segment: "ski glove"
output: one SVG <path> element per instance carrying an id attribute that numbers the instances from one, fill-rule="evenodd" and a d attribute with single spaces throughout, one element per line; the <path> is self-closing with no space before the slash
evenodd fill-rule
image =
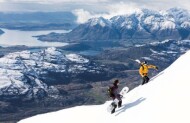
<path id="1" fill-rule="evenodd" d="M 158 67 L 156 65 L 155 69 L 158 70 Z"/>

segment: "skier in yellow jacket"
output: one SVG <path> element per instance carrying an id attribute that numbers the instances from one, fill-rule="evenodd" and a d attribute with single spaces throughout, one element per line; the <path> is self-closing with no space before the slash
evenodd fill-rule
<path id="1" fill-rule="evenodd" d="M 148 65 L 146 61 L 140 63 L 139 73 L 143 79 L 142 85 L 148 83 L 149 79 L 148 74 L 149 68 L 152 68 L 158 70 L 158 67 L 153 65 Z"/>

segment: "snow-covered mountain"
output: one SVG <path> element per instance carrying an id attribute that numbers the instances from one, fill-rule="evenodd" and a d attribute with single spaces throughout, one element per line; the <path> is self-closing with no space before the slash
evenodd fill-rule
<path id="1" fill-rule="evenodd" d="M 124 122 L 133 123 L 181 123 L 190 123 L 189 113 L 190 115 L 190 95 L 189 97 L 190 89 L 190 80 L 189 76 L 190 62 L 190 51 L 189 51 L 183 55 L 178 59 L 170 66 L 166 69 L 158 74 L 157 76 L 153 77 L 149 83 L 145 85 L 137 87 L 128 93 L 123 99 L 123 106 L 115 111 L 114 115 L 107 112 L 107 108 L 111 101 L 107 101 L 106 103 L 102 105 L 80 106 L 75 107 L 66 109 L 56 112 L 49 113 L 47 114 L 39 115 L 20 121 L 20 123 L 24 123 L 43 122 L 50 123 L 54 122 L 59 123 L 73 123 L 78 122 L 89 123 L 99 123 L 97 122 L 106 123 L 120 123 Z"/>
<path id="2" fill-rule="evenodd" d="M 98 17 L 100 18 L 95 18 L 89 19 L 89 21 L 85 24 L 88 24 L 90 26 L 100 25 L 102 27 L 108 26 L 107 27 L 111 26 L 111 22 L 108 20 L 102 17 Z"/>
<path id="3" fill-rule="evenodd" d="M 116 40 L 137 39 L 155 39 L 159 40 L 172 39 L 189 39 L 190 27 L 190 12 L 187 10 L 179 8 L 173 8 L 166 11 L 155 11 L 147 9 L 143 9 L 140 11 L 131 14 L 125 15 L 121 15 L 115 16 L 109 19 L 106 19 L 102 17 L 90 19 L 85 23 L 78 26 L 65 36 L 68 40 Z"/>
<path id="4" fill-rule="evenodd" d="M 90 73 L 99 73 L 102 67 L 96 67 L 96 64 L 89 65 L 92 63 L 89 60 L 79 55 L 71 53 L 65 53 L 53 47 L 38 51 L 26 51 L 10 53 L 0 58 L 0 94 L 1 100 L 10 100 L 19 98 L 23 100 L 27 99 L 42 98 L 46 96 L 56 96 L 56 93 L 58 93 L 57 89 L 52 86 L 58 81 L 62 80 L 62 83 L 68 83 L 66 77 L 71 74 L 73 75 L 77 75 L 77 73 L 82 73 L 86 71 Z"/>

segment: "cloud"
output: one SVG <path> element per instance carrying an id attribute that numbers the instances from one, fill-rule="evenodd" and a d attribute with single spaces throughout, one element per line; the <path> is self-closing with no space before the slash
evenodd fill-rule
<path id="1" fill-rule="evenodd" d="M 125 3 L 132 3 L 136 4 L 139 8 L 147 8 L 157 10 L 161 10 L 165 9 L 164 10 L 175 7 L 179 7 L 187 9 L 190 9 L 190 1 L 188 0 L 179 0 L 181 1 L 177 0 L 132 0 L 134 1 L 128 0 L 121 0 Z"/>
<path id="2" fill-rule="evenodd" d="M 72 11 L 75 16 L 77 16 L 77 23 L 85 23 L 88 19 L 96 17 L 103 17 L 107 19 L 109 19 L 114 16 L 119 15 L 129 14 L 140 10 L 136 4 L 125 4 L 122 2 L 120 2 L 116 4 L 111 4 L 106 6 L 104 9 L 105 9 L 103 13 L 98 13 L 92 12 L 82 9 L 77 9 L 73 11 Z M 97 8 L 98 10 L 98 7 Z"/>
<path id="3" fill-rule="evenodd" d="M 79 23 L 79 24 L 87 22 L 90 18 L 101 17 L 105 17 L 105 19 L 108 15 L 109 17 L 109 14 L 102 14 L 92 13 L 86 10 L 82 9 L 77 9 L 71 12 L 76 16 L 77 16 L 77 23 Z"/>
<path id="4" fill-rule="evenodd" d="M 81 24 L 79 23 L 85 23 L 89 18 L 93 18 L 92 17 L 91 13 L 83 9 L 77 9 L 73 11 L 73 13 L 76 17 L 77 15 L 77 23 Z"/>
<path id="5" fill-rule="evenodd" d="M 146 8 L 154 10 L 166 10 L 175 7 L 179 7 L 183 8 L 188 9 L 190 8 L 190 1 L 188 0 L 180 0 L 182 1 L 174 0 L 170 1 L 162 0 L 132 0 L 134 1 L 128 0 L 124 0 L 117 2 L 109 0 L 111 1 L 108 4 L 107 2 L 99 4 L 93 4 L 93 6 L 89 6 L 92 8 L 90 8 L 83 6 L 83 8 L 77 9 L 72 12 L 77 16 L 78 19 L 77 20 L 78 23 L 83 23 L 85 22 L 90 18 L 103 16 L 102 17 L 109 19 L 114 16 L 119 15 L 123 15 L 132 13 L 138 11 L 143 8 Z M 97 11 L 101 11 L 102 12 L 97 12 Z M 93 8 L 95 9 L 92 9 Z"/>
<path id="6" fill-rule="evenodd" d="M 112 17 L 116 15 L 123 15 L 132 13 L 140 10 L 139 6 L 137 4 L 133 3 L 128 3 L 120 2 L 116 4 L 112 4 L 108 5 L 107 9 L 109 13 L 108 17 Z"/>
<path id="7" fill-rule="evenodd" d="M 93 17 L 102 16 L 106 18 L 109 18 L 115 15 L 125 14 L 130 13 L 134 11 L 138 11 L 138 9 L 145 8 L 153 9 L 157 10 L 168 9 L 174 7 L 179 7 L 187 9 L 190 9 L 190 1 L 188 0 L 137 0 L 0 0 L 0 11 L 10 11 L 8 12 L 23 11 L 25 12 L 30 11 L 72 11 L 78 18 L 78 22 L 83 22 L 88 18 Z"/>
<path id="8" fill-rule="evenodd" d="M 75 3 L 81 2 L 86 3 L 96 3 L 103 2 L 107 2 L 110 0 L 87 0 L 89 1 L 83 0 L 0 0 L 0 2 L 10 2 L 8 3 L 12 2 L 23 3 L 29 3 L 27 2 L 34 3 L 38 3 L 42 4 L 45 3 L 43 4 L 50 3 L 68 3 L 68 2 L 72 3 L 76 2 Z"/>

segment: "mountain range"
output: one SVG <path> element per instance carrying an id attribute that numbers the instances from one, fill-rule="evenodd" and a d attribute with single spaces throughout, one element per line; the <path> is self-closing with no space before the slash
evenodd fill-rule
<path id="1" fill-rule="evenodd" d="M 108 80 L 113 77 L 121 75 L 126 70 L 131 70 L 139 68 L 131 59 L 137 59 L 146 60 L 151 63 L 157 64 L 162 69 L 166 67 L 170 64 L 182 54 L 188 50 L 190 46 L 190 40 L 184 41 L 167 40 L 159 43 L 158 42 L 144 45 L 139 45 L 127 49 L 123 49 L 107 50 L 93 58 L 85 58 L 80 55 L 72 53 L 68 53 L 62 50 L 53 47 L 42 50 L 32 51 L 27 50 L 19 52 L 10 53 L 0 58 L 0 78 L 1 82 L 0 87 L 0 94 L 1 100 L 12 99 L 22 97 L 24 96 L 29 99 L 35 98 L 36 95 L 38 95 L 38 91 L 48 93 L 48 87 L 58 84 L 81 83 L 85 83 L 89 81 L 97 81 Z M 118 72 L 118 74 L 113 74 L 114 72 Z M 108 76 L 109 73 L 113 76 Z M 142 53 L 141 51 L 145 51 Z M 130 53 L 133 52 L 133 54 Z"/>
<path id="2" fill-rule="evenodd" d="M 177 40 L 186 39 L 190 39 L 190 12 L 187 10 L 179 8 L 171 8 L 171 9 L 164 11 L 157 11 L 146 9 L 142 9 L 133 13 L 125 15 L 121 15 L 115 16 L 109 19 L 104 18 L 102 17 L 89 19 L 86 23 L 80 25 L 75 28 L 69 33 L 65 36 L 65 40 L 72 41 L 89 41 L 94 40 L 92 41 L 99 40 L 118 40 L 139 39 L 143 41 L 144 40 L 158 40 L 173 39 Z"/>

